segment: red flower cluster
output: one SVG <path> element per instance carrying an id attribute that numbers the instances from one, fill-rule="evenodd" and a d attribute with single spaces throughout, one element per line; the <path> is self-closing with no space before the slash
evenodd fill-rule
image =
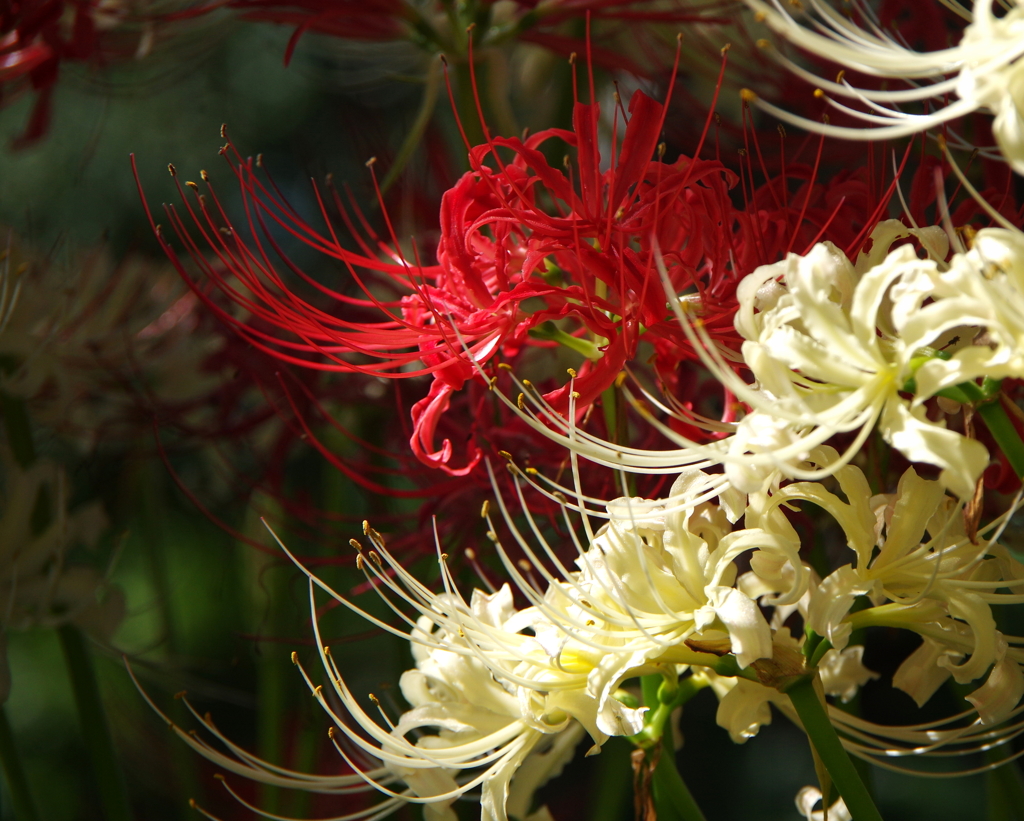
<path id="1" fill-rule="evenodd" d="M 323 205 L 326 235 L 309 226 L 229 143 L 223 151 L 245 197 L 247 224 L 241 229 L 230 221 L 214 191 L 184 201 L 189 220 L 168 206 L 171 225 L 205 279 L 198 281 L 161 234 L 164 249 L 207 304 L 253 345 L 285 362 L 325 371 L 357 372 L 397 379 L 432 375 L 429 393 L 411 407 L 413 452 L 424 464 L 466 476 L 483 456 L 478 441 L 470 441 L 466 455 L 456 460 L 450 437 L 436 445 L 438 424 L 469 379 L 493 380 L 498 362 L 513 363 L 525 348 L 564 346 L 576 353 L 577 374 L 571 385 L 556 386 L 543 396 L 559 413 L 568 410 L 570 389 L 580 416 L 611 386 L 644 341 L 652 345 L 659 382 L 671 391 L 682 363 L 697 358 L 667 303 L 658 265 L 663 267 L 671 291 L 686 296 L 712 338 L 726 347 L 739 347 L 732 323 L 737 282 L 757 266 L 826 239 L 855 250 L 882 215 L 890 194 L 858 174 L 841 174 L 824 184 L 817 179 L 818 166 L 796 163 L 755 190 L 749 154 L 741 208 L 733 200 L 740 177 L 718 161 L 683 156 L 666 163 L 661 139 L 667 108 L 639 90 L 611 119 L 610 166 L 604 171 L 598 133 L 600 104 L 575 104 L 572 131 L 552 129 L 522 138 L 493 138 L 469 151 L 470 169 L 442 199 L 435 263 L 424 265 L 417 250 L 403 251 L 391 228 L 388 242 L 376 235 L 361 214 L 351 215 L 336 195 L 333 200 L 360 250 L 343 247 Z M 276 235 L 281 229 L 346 266 L 350 281 L 331 289 L 291 262 Z M 547 156 L 564 154 L 563 145 L 575 153 L 576 162 L 557 169 Z M 242 320 L 212 294 L 217 290 L 249 315 Z M 289 274 L 279 272 L 269 252 L 280 258 Z M 311 299 L 299 295 L 299 282 L 313 290 Z M 199 227 L 200 239 L 192 237 L 187 221 Z"/>

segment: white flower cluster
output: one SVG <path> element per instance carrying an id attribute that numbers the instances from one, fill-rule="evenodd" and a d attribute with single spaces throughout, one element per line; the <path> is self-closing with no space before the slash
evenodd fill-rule
<path id="1" fill-rule="evenodd" d="M 528 539 L 499 497 L 499 506 L 523 559 L 515 560 L 497 538 L 493 542 L 512 581 L 489 593 L 474 589 L 468 600 L 460 594 L 441 553 L 442 593 L 434 593 L 406 571 L 372 528 L 365 527 L 371 548 L 360 547 L 359 565 L 409 627 L 405 634 L 372 617 L 309 573 L 311 608 L 316 612 L 315 588 L 412 643 L 415 666 L 401 676 L 400 688 L 409 708 L 393 721 L 381 706 L 375 719 L 349 687 L 315 626 L 326 682 L 321 686 L 303 669 L 303 677 L 332 721 L 331 737 L 353 775 L 315 778 L 274 769 L 230 744 L 230 756 L 179 730 L 188 743 L 227 769 L 274 784 L 335 793 L 371 785 L 388 797 L 359 816 L 378 818 L 403 802 L 425 804 L 428 818 L 454 819 L 451 803 L 470 792 L 480 795 L 482 819 L 547 818 L 546 811 L 529 814 L 535 789 L 562 768 L 585 733 L 595 754 L 610 736 L 642 736 L 648 706 L 640 706 L 626 683 L 642 675 L 661 674 L 671 689 L 682 678 L 695 687 L 710 687 L 719 698 L 718 723 L 741 743 L 771 720 L 771 703 L 792 717 L 794 711 L 783 691 L 787 682 L 816 669 L 825 693 L 848 701 L 874 674 L 862 664 L 863 646 L 849 646 L 851 631 L 871 624 L 901 627 L 919 633 L 925 641 L 903 664 L 894 682 L 922 704 L 946 678 L 980 683 L 969 698 L 976 712 L 922 728 L 881 727 L 831 707 L 850 751 L 867 758 L 926 752 L 951 744 L 963 751 L 1005 742 L 1021 729 L 1012 720 L 1024 690 L 1024 640 L 998 633 L 990 605 L 1021 600 L 1024 569 L 996 539 L 966 534 L 961 503 L 909 469 L 894 494 L 872 496 L 861 469 L 848 465 L 836 470 L 833 490 L 809 481 L 769 487 L 746 496 L 730 491 L 729 503 L 703 500 L 716 489 L 712 477 L 695 469 L 679 476 L 667 500 L 618 499 L 608 505 L 605 524 L 580 545 L 574 569 L 565 565 L 530 517 Z M 811 501 L 833 517 L 846 536 L 851 560 L 821 580 L 799 556 L 800 540 L 785 511 Z M 822 446 L 807 457 L 806 470 L 837 462 L 836 452 Z M 740 573 L 736 563 L 742 556 L 750 570 Z"/>
<path id="2" fill-rule="evenodd" d="M 818 77 L 773 49 L 772 53 L 791 71 L 817 86 L 816 95 L 825 97 L 833 107 L 863 122 L 858 127 L 842 127 L 798 116 L 757 98 L 757 105 L 781 119 L 813 131 L 855 140 L 883 140 L 918 133 L 983 109 L 994 115 L 992 130 L 1003 156 L 1018 173 L 1024 173 L 1024 47 L 1024 6 L 1016 1 L 997 16 L 991 0 L 976 0 L 971 11 L 958 9 L 969 22 L 958 45 L 932 52 L 916 52 L 885 31 L 868 3 L 855 2 L 858 15 L 867 22 L 863 28 L 822 0 L 789 5 L 778 0 L 744 0 L 771 29 L 802 50 L 868 76 L 906 81 L 907 88 L 892 89 L 884 85 L 879 89 L 855 87 L 841 75 L 835 82 Z M 911 113 L 904 110 L 905 105 L 927 101 L 929 113 Z M 862 104 L 861 110 L 838 102 L 835 98 L 844 98 Z M 960 98 L 949 103 L 951 93 Z M 794 18 L 792 7 L 801 11 Z"/>

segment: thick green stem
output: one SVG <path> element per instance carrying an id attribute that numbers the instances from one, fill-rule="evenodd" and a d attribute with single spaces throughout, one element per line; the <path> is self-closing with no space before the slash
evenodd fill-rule
<path id="1" fill-rule="evenodd" d="M 1018 477 L 1024 478 L 1024 444 L 1003 407 L 1001 401 L 997 400 L 979 405 L 977 411 L 995 440 L 1006 456 L 1011 466 Z"/>
<path id="2" fill-rule="evenodd" d="M 807 676 L 800 679 L 785 691 L 789 697 L 817 754 L 827 770 L 851 814 L 854 821 L 882 821 L 882 818 L 858 772 L 843 746 L 828 715 L 826 707 L 816 691 L 814 684 L 816 676 Z"/>
<path id="3" fill-rule="evenodd" d="M 706 821 L 705 817 L 679 773 L 675 763 L 674 749 L 670 728 L 662 739 L 660 755 L 652 777 L 652 792 L 658 821 Z"/>
<path id="4" fill-rule="evenodd" d="M 117 760 L 92 662 L 83 636 L 76 626 L 66 624 L 57 629 L 65 659 L 79 716 L 84 743 L 92 765 L 96 785 L 106 821 L 131 821 L 132 815 L 123 776 Z"/>
<path id="5" fill-rule="evenodd" d="M 589 821 L 618 821 L 629 816 L 630 778 L 631 763 L 630 758 L 631 746 L 622 737 L 612 737 L 603 745 L 601 755 L 597 757 L 598 772 L 595 787 L 589 798 Z"/>
<path id="6" fill-rule="evenodd" d="M 5 710 L 0 706 L 0 760 L 11 801 L 14 817 L 20 821 L 39 821 L 39 816 L 36 810 Z"/>

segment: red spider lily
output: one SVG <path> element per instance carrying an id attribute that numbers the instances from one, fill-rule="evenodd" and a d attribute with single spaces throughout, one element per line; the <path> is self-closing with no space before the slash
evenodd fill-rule
<path id="1" fill-rule="evenodd" d="M 613 127 L 611 168 L 602 172 L 597 130 L 600 105 L 576 103 L 573 132 L 551 129 L 526 138 L 497 138 L 470 151 L 471 170 L 443 197 L 435 265 L 409 261 L 394 238 L 386 244 L 362 223 L 362 233 L 335 196 L 341 215 L 360 243 L 360 253 L 343 248 L 329 222 L 326 236 L 306 224 L 229 144 L 223 151 L 246 199 L 248 245 L 213 193 L 184 204 L 202 239 L 197 242 L 174 207 L 167 210 L 171 225 L 208 281 L 197 283 L 161 234 L 165 250 L 208 305 L 256 346 L 286 361 L 324 370 L 357 371 L 401 379 L 431 373 L 435 379 L 428 396 L 413 406 L 413 450 L 422 461 L 456 475 L 468 473 L 482 456 L 473 447 L 464 465 L 453 466 L 450 439 L 435 448 L 433 434 L 453 395 L 491 359 L 512 357 L 535 336 L 547 347 L 560 340 L 589 354 L 574 383 L 581 412 L 609 387 L 636 350 L 641 335 L 686 344 L 669 311 L 653 265 L 656 252 L 662 256 L 674 289 L 697 291 L 709 326 L 731 339 L 731 306 L 723 314 L 707 296 L 731 289 L 737 279 L 729 264 L 732 210 L 727 191 L 738 179 L 718 163 L 681 157 L 672 164 L 655 159 L 665 107 L 637 91 L 620 143 L 617 111 Z M 296 268 L 271 230 L 275 225 L 345 265 L 352 279 L 346 291 L 328 288 Z M 272 251 L 295 275 L 336 303 L 330 310 L 300 297 L 276 270 L 267 251 Z M 577 152 L 577 166 L 564 172 L 549 165 L 541 149 L 557 139 Z M 272 330 L 237 320 L 209 296 L 217 288 Z M 566 407 L 567 387 L 546 397 L 559 409 Z M 203 246 L 212 248 L 217 261 L 207 261 Z"/>

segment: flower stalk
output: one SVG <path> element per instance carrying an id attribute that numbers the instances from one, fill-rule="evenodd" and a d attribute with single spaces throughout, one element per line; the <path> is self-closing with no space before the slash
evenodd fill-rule
<path id="1" fill-rule="evenodd" d="M 706 685 L 691 676 L 680 682 L 672 682 L 657 674 L 642 677 L 641 684 L 645 704 L 652 705 L 646 716 L 644 729 L 631 740 L 645 750 L 647 763 L 655 762 L 651 780 L 651 790 L 656 818 L 662 821 L 706 821 L 703 814 L 675 764 L 673 731 L 669 720 L 673 711 L 684 704 Z"/>
<path id="2" fill-rule="evenodd" d="M 794 707 L 814 748 L 851 813 L 854 821 L 882 821 L 882 817 L 876 807 L 868 790 L 842 744 L 829 718 L 827 710 L 815 687 L 817 673 L 801 677 L 785 690 Z"/>
<path id="3" fill-rule="evenodd" d="M 97 790 L 99 794 L 106 821 L 133 821 L 123 776 L 117 761 L 114 747 L 94 669 L 81 631 L 72 624 L 65 624 L 57 629 L 80 719 L 83 738 L 91 761 Z"/>

